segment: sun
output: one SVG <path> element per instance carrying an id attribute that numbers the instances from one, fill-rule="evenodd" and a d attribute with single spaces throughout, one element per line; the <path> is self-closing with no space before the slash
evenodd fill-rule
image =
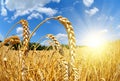
<path id="1" fill-rule="evenodd" d="M 87 42 L 85 42 L 87 46 L 92 47 L 98 47 L 102 46 L 105 42 L 105 38 L 100 34 L 95 33 L 91 33 L 89 34 L 85 37 L 85 41 Z"/>

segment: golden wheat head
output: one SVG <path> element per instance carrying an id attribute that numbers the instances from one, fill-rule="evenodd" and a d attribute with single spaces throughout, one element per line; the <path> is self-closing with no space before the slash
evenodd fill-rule
<path id="1" fill-rule="evenodd" d="M 71 64 L 72 68 L 74 75 L 73 73 L 74 81 L 78 81 L 78 77 L 79 79 L 78 75 L 79 77 L 78 70 L 75 66 L 74 63 L 75 65 L 75 55 L 76 41 L 74 31 L 71 23 L 68 19 L 61 16 L 56 17 L 55 19 L 60 21 L 60 24 L 61 22 L 64 26 L 67 32 L 69 41 L 70 55 L 70 62 L 69 63 Z"/>
<path id="2" fill-rule="evenodd" d="M 25 56 L 27 52 L 29 48 L 28 49 L 29 39 L 28 41 L 30 33 L 28 25 L 28 22 L 25 20 L 23 19 L 18 22 L 22 25 L 23 29 L 23 43 L 25 54 Z"/>
<path id="3" fill-rule="evenodd" d="M 63 51 L 61 45 L 54 35 L 50 34 L 47 34 L 47 37 L 51 39 L 54 43 L 56 47 L 56 50 L 59 50 L 59 52 L 62 56 L 63 55 Z"/>
<path id="4" fill-rule="evenodd" d="M 19 43 L 20 43 L 20 38 L 17 36 L 12 36 L 10 37 L 5 39 L 3 43 L 2 42 L 3 45 L 7 43 L 11 44 L 9 45 L 13 45 Z"/>
<path id="5" fill-rule="evenodd" d="M 20 44 L 20 40 L 18 36 L 13 36 L 9 37 L 5 39 L 4 40 L 0 45 L 0 48 L 4 46 L 4 45 L 9 43 L 10 47 L 16 44 Z M 8 50 L 7 49 L 7 51 L 8 51 Z"/>
<path id="6" fill-rule="evenodd" d="M 70 57 L 72 63 L 74 63 L 75 59 L 75 55 L 76 41 L 74 31 L 71 23 L 68 19 L 61 16 L 57 16 L 59 17 L 54 18 L 60 21 L 64 26 L 67 32 L 69 41 L 70 55 L 71 59 Z"/>

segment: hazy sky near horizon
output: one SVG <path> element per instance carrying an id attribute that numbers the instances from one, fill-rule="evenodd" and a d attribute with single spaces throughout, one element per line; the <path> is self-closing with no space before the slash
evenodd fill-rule
<path id="1" fill-rule="evenodd" d="M 26 19 L 29 23 L 30 31 L 32 32 L 35 27 L 42 21 L 47 18 L 50 17 L 61 15 L 69 19 L 71 22 L 73 26 L 75 32 L 77 44 L 80 45 L 84 45 L 87 37 L 91 34 L 96 34 L 102 36 L 103 39 L 108 40 L 113 40 L 120 39 L 120 9 L 119 11 L 120 5 L 119 6 L 120 0 L 0 0 L 1 4 L 0 5 L 0 40 L 3 40 L 6 34 L 10 28 L 11 27 L 17 22 L 21 19 Z M 50 33 L 51 34 L 55 35 L 60 42 L 64 44 L 66 44 L 68 43 L 67 39 L 67 35 L 65 30 L 63 26 L 57 21 L 53 20 L 50 20 L 47 22 L 38 29 L 35 33 L 31 40 L 31 42 L 35 42 L 40 38 L 45 35 Z M 21 25 L 17 25 L 15 29 L 11 32 L 9 36 L 14 35 L 18 35 L 22 40 L 22 29 Z M 44 40 L 40 43 L 44 43 L 45 42 Z"/>

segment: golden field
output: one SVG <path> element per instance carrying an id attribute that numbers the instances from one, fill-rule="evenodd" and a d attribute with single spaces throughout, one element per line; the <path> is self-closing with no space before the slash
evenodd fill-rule
<path id="1" fill-rule="evenodd" d="M 65 68 L 62 66 L 62 62 L 61 59 L 69 59 L 69 50 L 65 48 L 63 49 L 64 51 L 64 56 L 60 55 L 58 51 L 54 50 L 45 51 L 47 50 L 39 51 L 29 51 L 28 57 L 25 57 L 25 73 L 23 78 L 22 71 L 22 65 L 20 61 L 20 57 L 19 52 L 21 50 L 14 51 L 16 50 L 9 50 L 8 47 L 3 47 L 1 48 L 0 49 L 0 81 L 19 81 L 23 80 L 28 81 L 64 81 L 64 72 Z M 120 43 L 118 42 L 114 43 L 111 43 L 102 47 L 97 48 L 85 47 L 77 47 L 76 50 L 76 64 L 75 64 L 78 69 L 79 77 L 79 81 L 120 81 Z M 70 77 L 69 81 L 73 81 L 72 77 L 71 79 Z"/>

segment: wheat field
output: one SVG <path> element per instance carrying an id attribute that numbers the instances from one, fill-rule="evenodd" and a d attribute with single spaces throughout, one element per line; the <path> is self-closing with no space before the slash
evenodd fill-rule
<path id="1" fill-rule="evenodd" d="M 48 18 L 42 22 L 34 29 L 32 33 L 29 33 L 28 21 L 24 20 L 20 20 L 17 24 L 21 24 L 23 27 L 23 42 L 16 36 L 15 40 L 13 36 L 5 39 L 0 45 L 0 81 L 120 81 L 120 41 L 117 41 L 105 44 L 105 45 L 98 48 L 83 47 L 77 46 L 76 45 L 76 41 L 75 37 L 74 30 L 71 23 L 68 19 L 61 16 L 56 16 L 58 17 Z M 45 49 L 40 51 L 35 49 L 33 50 L 29 50 L 29 43 L 31 38 L 36 30 L 44 23 L 51 19 L 58 20 L 65 28 L 68 35 L 68 42 L 69 40 L 68 46 L 69 48 L 64 47 L 60 46 L 60 44 L 58 40 L 53 36 L 51 38 L 51 34 L 46 35 L 53 40 L 52 41 L 53 49 L 49 50 L 45 50 Z M 16 50 L 12 50 L 12 46 L 17 43 L 20 43 L 21 46 Z M 9 44 L 9 46 L 5 46 L 5 42 Z M 63 52 L 63 54 L 60 53 L 61 49 Z M 8 33 L 6 34 L 9 34 L 9 30 Z M 54 48 L 57 47 L 57 49 Z"/>

